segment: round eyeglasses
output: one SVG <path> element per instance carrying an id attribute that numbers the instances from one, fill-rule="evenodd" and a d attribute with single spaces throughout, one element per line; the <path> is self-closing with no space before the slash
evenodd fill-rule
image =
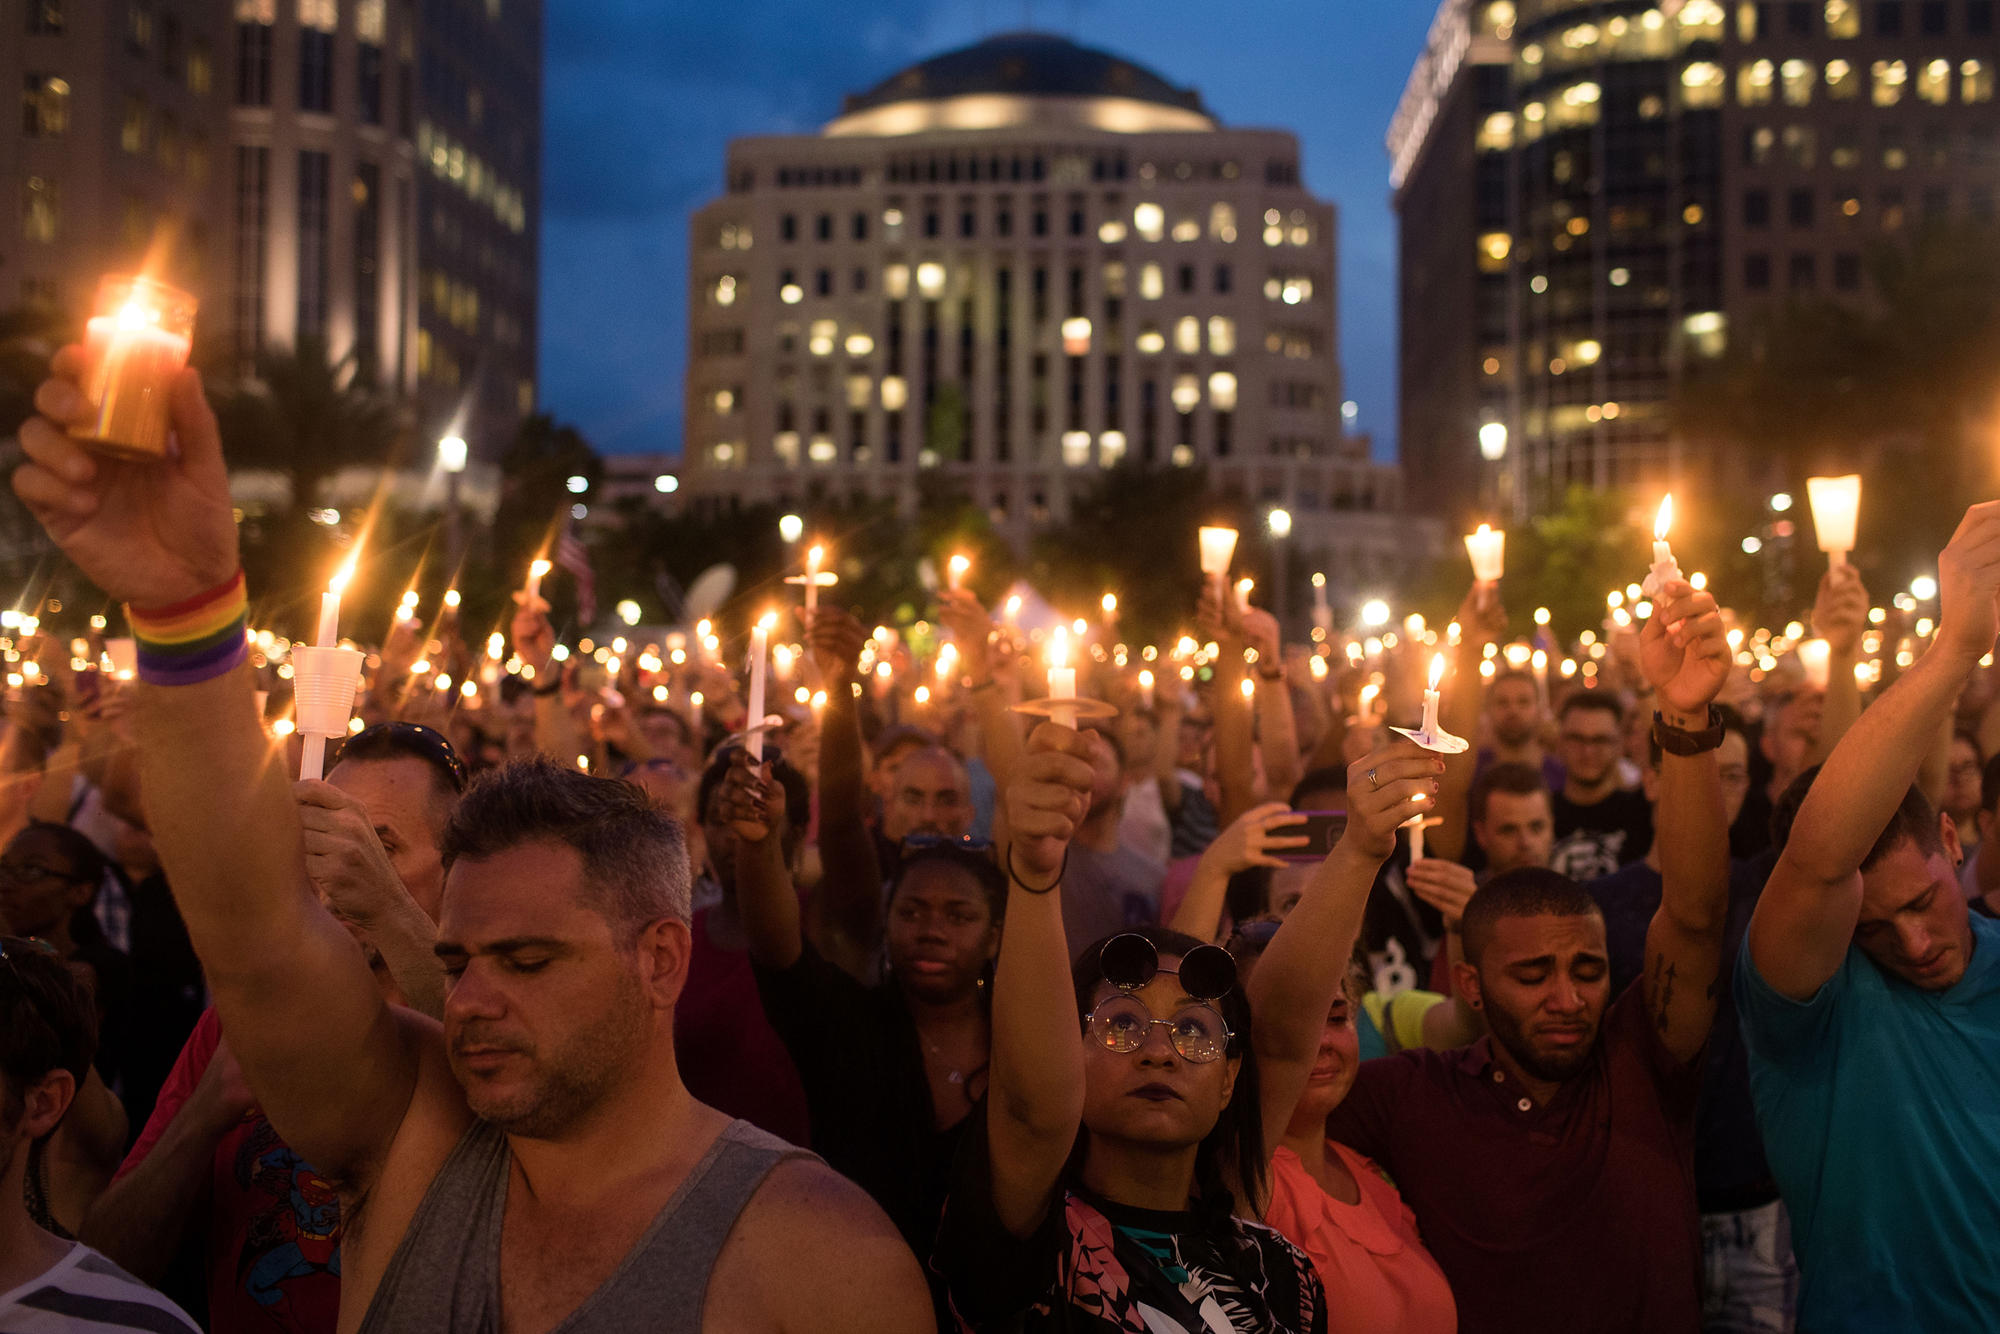
<path id="1" fill-rule="evenodd" d="M 1129 1054 L 1144 1045 L 1154 1026 L 1166 1026 L 1171 1047 L 1184 1059 L 1194 1064 L 1206 1064 L 1225 1056 L 1232 1032 L 1218 1011 L 1205 1003 L 1186 1006 L 1169 1019 L 1156 1018 L 1142 1001 L 1127 993 L 1106 999 L 1087 1016 L 1084 1026 L 1091 1040 L 1108 1051 Z"/>

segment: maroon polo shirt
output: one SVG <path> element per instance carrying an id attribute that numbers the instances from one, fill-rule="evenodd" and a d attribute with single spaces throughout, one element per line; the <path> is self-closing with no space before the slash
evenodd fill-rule
<path id="1" fill-rule="evenodd" d="M 1591 1063 L 1542 1107 L 1490 1057 L 1490 1037 L 1455 1052 L 1412 1050 L 1363 1063 L 1353 1090 L 1328 1120 L 1329 1135 L 1375 1160 L 1392 1176 L 1457 1297 L 1461 1334 L 1596 1334 L 1691 1334 L 1700 1328 L 1700 1241 L 1692 1158 L 1699 1064 L 1683 1065 L 1662 1046 L 1639 987 L 1631 987 L 1609 1007 Z"/>

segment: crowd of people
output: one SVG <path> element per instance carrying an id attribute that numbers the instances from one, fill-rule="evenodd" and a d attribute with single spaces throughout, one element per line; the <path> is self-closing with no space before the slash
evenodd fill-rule
<path id="1" fill-rule="evenodd" d="M 1751 679 L 1716 596 L 1675 574 L 1588 674 L 1552 683 L 1506 666 L 1499 588 L 1475 583 L 1447 639 L 1440 728 L 1474 743 L 1453 756 L 1384 725 L 1417 722 L 1422 663 L 1413 651 L 1327 666 L 1218 583 L 1188 593 L 1203 671 L 1137 684 L 1125 661 L 1085 658 L 1081 695 L 1117 706 L 1078 725 L 1044 706 L 1015 628 L 958 587 L 939 594 L 950 671 L 926 673 L 925 702 L 877 688 L 875 637 L 831 596 L 800 620 L 812 704 L 762 721 L 716 676 L 699 702 L 568 672 L 544 603 L 522 596 L 507 641 L 524 669 L 474 710 L 463 693 L 408 690 L 407 653 L 388 644 L 323 777 L 299 780 L 298 740 L 271 726 L 276 668 L 254 648 L 220 441 L 196 376 L 176 383 L 171 462 L 113 462 L 76 444 L 78 350 L 64 350 L 38 395 L 13 487 L 80 572 L 125 606 L 137 643 L 137 681 L 16 645 L 47 668 L 11 693 L 0 763 L 0 1330 L 43 1331 L 1119 1331 L 1978 1331 L 2000 1313 L 2000 880 L 2000 695 L 1989 655 L 2000 632 L 2000 503 L 1973 505 L 1939 559 L 1941 614 L 1927 647 L 1863 691 L 1868 595 L 1851 566 L 1827 574 L 1812 619 L 1832 658 L 1823 688 L 1787 660 Z"/>

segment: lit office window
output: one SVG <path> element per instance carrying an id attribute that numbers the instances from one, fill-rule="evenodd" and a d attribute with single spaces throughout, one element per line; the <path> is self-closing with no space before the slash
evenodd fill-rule
<path id="1" fill-rule="evenodd" d="M 1238 386 L 1236 377 L 1231 371 L 1221 370 L 1212 373 L 1209 377 L 1209 398 L 1212 405 L 1217 411 L 1231 411 L 1236 407 Z"/>
<path id="2" fill-rule="evenodd" d="M 1133 209 L 1133 224 L 1141 239 L 1150 242 L 1156 242 L 1162 239 L 1165 224 L 1164 211 L 1160 205 L 1152 203 L 1141 203 Z"/>
<path id="3" fill-rule="evenodd" d="M 1901 60 L 1877 60 L 1871 67 L 1873 104 L 1879 107 L 1896 106 L 1902 99 L 1904 88 L 1908 78 L 1907 65 Z"/>
<path id="4" fill-rule="evenodd" d="M 1725 96 L 1725 76 L 1720 66 L 1712 62 L 1699 61 L 1688 64 L 1682 71 L 1683 103 L 1688 108 L 1709 108 L 1721 106 Z"/>
<path id="5" fill-rule="evenodd" d="M 1918 74 L 1916 85 L 1916 95 L 1920 100 L 1935 105 L 1945 105 L 1950 99 L 1951 65 L 1948 60 L 1940 58 L 1927 62 Z"/>
<path id="6" fill-rule="evenodd" d="M 1218 356 L 1233 356 L 1236 345 L 1236 330 L 1234 320 L 1226 316 L 1211 316 L 1208 321 L 1209 350 L 1211 354 Z"/>
<path id="7" fill-rule="evenodd" d="M 1175 327 L 1175 345 L 1177 352 L 1186 355 L 1192 355 L 1200 352 L 1201 340 L 1201 329 L 1199 319 L 1190 315 L 1178 320 Z"/>
<path id="8" fill-rule="evenodd" d="M 1489 114 L 1484 120 L 1476 136 L 1475 145 L 1477 151 L 1482 152 L 1506 151 L 1512 148 L 1514 143 L 1515 117 L 1511 112 L 1500 111 Z"/>
<path id="9" fill-rule="evenodd" d="M 1744 106 L 1766 105 L 1772 100 L 1775 72 L 1773 62 L 1769 60 L 1758 60 L 1742 66 L 1738 71 L 1738 103 Z"/>
<path id="10" fill-rule="evenodd" d="M 1961 100 L 1967 104 L 1980 104 L 1990 102 L 1993 97 L 1994 80 L 1993 65 L 1974 59 L 1964 61 L 1960 68 L 1961 82 Z"/>
<path id="11" fill-rule="evenodd" d="M 1825 67 L 1826 92 L 1829 98 L 1835 100 L 1849 100 L 1857 97 L 1860 91 L 1860 82 L 1855 67 L 1847 61 L 1836 59 L 1827 63 Z"/>
<path id="12" fill-rule="evenodd" d="M 1145 263 L 1140 270 L 1139 294 L 1143 299 L 1156 300 L 1162 297 L 1164 289 L 1163 273 L 1160 265 L 1156 263 Z"/>
<path id="13" fill-rule="evenodd" d="M 1135 349 L 1144 355 L 1157 355 L 1165 349 L 1165 338 L 1156 325 L 1148 324 L 1142 327 L 1135 340 Z"/>
<path id="14" fill-rule="evenodd" d="M 1211 206 L 1209 220 L 1209 231 L 1211 238 L 1225 244 L 1234 242 L 1237 238 L 1236 213 L 1232 205 L 1225 202 L 1218 202 Z"/>
<path id="15" fill-rule="evenodd" d="M 1785 61 L 1780 69 L 1785 104 L 1793 106 L 1808 106 L 1811 102 L 1815 79 L 1814 66 L 1809 62 L 1794 58 Z"/>
<path id="16" fill-rule="evenodd" d="M 1840 39 L 1858 38 L 1860 31 L 1860 6 L 1857 0 L 1827 0 L 1824 10 L 1825 25 L 1828 36 Z"/>

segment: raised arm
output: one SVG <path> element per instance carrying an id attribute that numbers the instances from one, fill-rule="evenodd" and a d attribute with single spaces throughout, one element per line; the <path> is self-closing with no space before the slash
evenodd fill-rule
<path id="1" fill-rule="evenodd" d="M 301 781 L 294 787 L 303 833 L 307 876 L 324 904 L 339 917 L 351 922 L 379 955 L 405 1006 L 436 1019 L 442 1019 L 445 975 L 435 952 L 436 925 L 409 894 L 392 864 L 367 808 L 353 797 L 324 781 Z"/>
<path id="2" fill-rule="evenodd" d="M 1861 640 L 1866 628 L 1868 593 L 1853 565 L 1832 566 L 1821 579 L 1813 615 L 1813 629 L 1828 645 L 1828 674 L 1819 741 L 1808 761 L 1809 766 L 1823 763 L 1860 715 L 1862 707 L 1859 685 L 1854 674 Z"/>
<path id="3" fill-rule="evenodd" d="M 1284 801 L 1303 775 L 1292 700 L 1288 685 L 1278 621 L 1269 613 L 1255 608 L 1241 618 L 1247 644 L 1256 651 L 1254 713 L 1267 797 Z"/>
<path id="4" fill-rule="evenodd" d="M 807 628 L 808 650 L 828 700 L 822 712 L 818 782 L 820 856 L 823 874 L 817 891 L 822 900 L 822 934 L 835 933 L 843 967 L 872 962 L 883 931 L 882 883 L 884 876 L 866 821 L 864 802 L 867 789 L 859 707 L 853 688 L 859 677 L 859 659 L 868 633 L 850 613 L 833 606 L 818 606 Z M 788 966 L 798 955 L 796 940 L 788 947 L 774 937 L 769 946 L 783 957 L 762 960 L 774 967 Z M 760 869 L 775 856 L 782 870 L 782 853 L 764 848 L 758 858 Z"/>
<path id="5" fill-rule="evenodd" d="M 1393 742 L 1350 765 L 1348 773 L 1348 823 L 1339 843 L 1323 862 L 1250 976 L 1248 995 L 1254 1020 L 1253 1039 L 1267 1147 L 1280 1143 L 1316 1058 L 1327 1015 L 1344 978 L 1375 875 L 1395 847 L 1396 828 L 1412 814 L 1431 810 L 1444 769 L 1442 758 L 1399 736 Z"/>
<path id="6" fill-rule="evenodd" d="M 775 971 L 789 968 L 801 957 L 803 939 L 800 908 L 784 853 L 779 827 L 784 818 L 784 792 L 770 775 L 769 764 L 753 765 L 746 750 L 737 749 L 716 796 L 716 815 L 729 825 L 735 841 L 735 868 L 737 899 L 751 957 L 758 964 Z"/>
<path id="7" fill-rule="evenodd" d="M 171 406 L 180 453 L 169 462 L 137 463 L 99 459 L 68 437 L 63 426 L 88 414 L 77 382 L 86 365 L 81 347 L 60 351 L 20 437 L 28 461 L 14 475 L 15 491 L 85 576 L 132 608 L 141 636 L 142 681 L 136 695 L 141 777 L 149 829 L 247 1081 L 280 1133 L 325 1175 L 349 1181 L 371 1172 L 402 1121 L 416 1083 L 417 1047 L 377 992 L 358 945 L 313 896 L 306 877 L 299 822 L 280 750 L 263 733 L 253 702 L 254 678 L 241 645 L 243 596 L 237 538 L 218 432 L 196 374 L 185 371 L 173 384 Z"/>
<path id="8" fill-rule="evenodd" d="M 1242 685 L 1247 676 L 1241 623 L 1232 592 L 1221 601 L 1213 583 L 1205 581 L 1196 622 L 1202 634 L 1218 643 L 1220 653 L 1213 667 L 1213 690 L 1211 698 L 1220 799 L 1218 815 L 1221 823 L 1226 826 L 1256 803 L 1254 713 L 1252 703 L 1242 693 Z"/>
<path id="9" fill-rule="evenodd" d="M 1810 1000 L 1840 967 L 1857 926 L 1862 902 L 1861 863 L 1899 805 L 1980 657 L 1991 649 L 2000 620 L 1994 601 L 2000 590 L 2000 502 L 1985 502 L 1969 509 L 1940 558 L 1941 612 L 1939 632 L 1923 656 L 1867 709 L 1828 758 L 1800 810 L 1790 836 L 1754 912 L 1747 939 L 1751 959 L 1762 978 L 1780 993 L 1798 1001 Z"/>
<path id="10" fill-rule="evenodd" d="M 1484 679 L 1480 671 L 1485 644 L 1497 642 L 1506 632 L 1507 618 L 1496 587 L 1476 582 L 1463 600 L 1457 618 L 1462 635 L 1453 656 L 1450 674 L 1444 685 L 1440 723 L 1447 732 L 1469 739 L 1477 737 L 1484 692 Z M 1440 824 L 1427 836 L 1433 857 L 1455 862 L 1463 857 L 1469 837 L 1469 793 L 1477 760 L 1476 752 L 1448 757 L 1436 811 Z"/>
<path id="11" fill-rule="evenodd" d="M 969 590 L 948 590 L 940 595 L 940 618 L 951 631 L 960 656 L 963 685 L 979 723 L 983 759 L 1000 792 L 1010 785 L 1024 752 L 1023 732 L 1018 717 L 1011 712 L 1012 699 L 1007 686 L 1013 674 L 1002 677 L 1000 656 L 992 642 L 992 626 L 989 614 Z"/>
<path id="12" fill-rule="evenodd" d="M 1004 792 L 1011 840 L 1002 851 L 1010 882 L 1003 935 L 993 983 L 988 1137 L 993 1176 L 992 1198 L 999 1219 L 1015 1237 L 1029 1237 L 1045 1217 L 1081 1123 L 1085 1090 L 1082 1033 L 1075 1005 L 1059 890 L 1068 845 L 1089 809 L 1093 780 L 1090 740 L 1075 730 L 1046 722 L 1035 729 L 1013 783 Z"/>
<path id="13" fill-rule="evenodd" d="M 1279 853 L 1306 845 L 1308 838 L 1283 832 L 1304 823 L 1308 816 L 1294 812 L 1282 802 L 1269 802 L 1252 808 L 1234 821 L 1201 853 L 1188 889 L 1169 924 L 1171 929 L 1207 942 L 1218 939 L 1228 883 L 1239 872 L 1255 867 L 1277 868 L 1286 864 Z"/>
<path id="14" fill-rule="evenodd" d="M 1683 1063 L 1693 1060 L 1705 1044 L 1714 1019 L 1728 905 L 1729 857 L 1727 820 L 1716 752 L 1713 747 L 1691 756 L 1666 750 L 1661 764 L 1656 837 L 1663 883 L 1662 902 L 1648 929 L 1644 978 L 1646 1002 L 1668 1050 Z M 1660 610 L 1646 622 L 1640 641 L 1640 669 L 1655 692 L 1659 721 L 1684 732 L 1708 729 L 1712 703 L 1727 679 L 1733 659 L 1713 596 L 1676 580 L 1663 589 Z"/>

